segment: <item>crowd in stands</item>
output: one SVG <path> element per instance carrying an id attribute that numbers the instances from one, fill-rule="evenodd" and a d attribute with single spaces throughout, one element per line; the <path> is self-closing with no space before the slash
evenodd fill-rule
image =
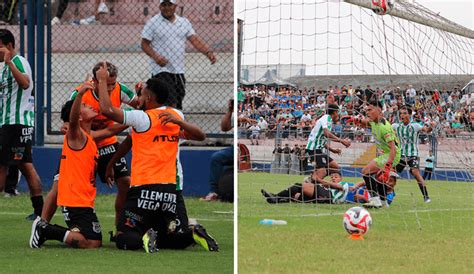
<path id="1" fill-rule="evenodd" d="M 412 119 L 416 122 L 423 123 L 435 122 L 437 126 L 432 133 L 441 137 L 465 134 L 474 131 L 474 94 L 462 94 L 460 86 L 456 86 L 449 90 L 443 88 L 439 90 L 416 90 L 412 85 L 408 85 L 404 88 L 399 87 L 384 90 L 369 85 L 365 87 L 348 85 L 342 86 L 330 86 L 326 89 L 320 88 L 268 87 L 270 86 L 240 87 L 238 93 L 239 121 L 245 121 L 239 124 L 239 138 L 250 138 L 253 144 L 258 144 L 258 138 L 273 137 L 276 132 L 280 132 L 283 138 L 292 137 L 305 139 L 308 135 L 318 118 L 323 115 L 328 104 L 338 104 L 340 108 L 341 121 L 334 125 L 333 131 L 337 134 L 346 136 L 359 141 L 364 141 L 365 136 L 369 136 L 367 131 L 352 125 L 350 117 L 354 115 L 365 114 L 365 106 L 368 101 L 376 99 L 382 101 L 384 115 L 392 123 L 399 122 L 398 110 L 403 105 L 410 105 L 414 112 Z"/>

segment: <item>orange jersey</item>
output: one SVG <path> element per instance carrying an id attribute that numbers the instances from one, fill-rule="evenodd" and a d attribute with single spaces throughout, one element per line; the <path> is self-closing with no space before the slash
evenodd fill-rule
<path id="1" fill-rule="evenodd" d="M 94 129 L 102 129 L 114 125 L 114 121 L 111 120 L 101 114 L 98 95 L 90 89 L 83 95 L 82 103 L 86 104 L 93 108 L 99 115 L 94 119 L 93 124 Z M 126 103 L 130 103 L 134 97 L 134 93 L 130 91 L 127 87 L 117 82 L 114 88 L 110 94 L 110 98 L 113 106 L 117 108 L 121 107 L 122 102 Z M 117 142 L 117 136 L 112 136 L 97 142 L 97 145 L 99 148 L 113 144 Z M 79 85 L 75 90 L 70 99 L 74 99 L 77 94 L 77 90 L 81 87 Z"/>
<path id="2" fill-rule="evenodd" d="M 98 155 L 98 151 L 97 146 L 92 137 L 83 131 L 87 135 L 87 140 L 83 148 L 79 150 L 74 150 L 69 147 L 67 138 L 65 135 L 62 151 L 59 174 L 58 191 L 57 204 L 61 206 L 78 207 L 94 207 L 94 202 L 96 195 L 96 182 L 95 177 Z"/>
<path id="3" fill-rule="evenodd" d="M 132 155 L 131 178 L 131 186 L 136 186 L 152 184 L 176 184 L 177 180 L 177 160 L 180 131 L 180 127 L 173 123 L 162 125 L 158 115 L 164 112 L 169 112 L 182 120 L 180 115 L 173 108 L 160 108 L 145 111 L 150 120 L 150 126 L 148 130 L 144 132 L 138 132 L 133 129 L 132 134 Z"/>

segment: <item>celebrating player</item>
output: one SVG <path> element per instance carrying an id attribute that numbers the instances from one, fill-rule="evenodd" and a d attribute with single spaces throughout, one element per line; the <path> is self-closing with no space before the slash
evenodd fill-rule
<path id="1" fill-rule="evenodd" d="M 328 104 L 327 113 L 318 119 L 308 138 L 308 142 L 306 147 L 306 151 L 310 156 L 311 161 L 315 163 L 315 170 L 312 176 L 314 180 L 325 177 L 333 171 L 339 170 L 340 168 L 336 161 L 329 156 L 329 151 L 339 154 L 342 153 L 340 149 L 331 148 L 328 143 L 328 139 L 342 144 L 346 147 L 350 146 L 350 139 L 342 139 L 331 133 L 332 125 L 339 120 L 338 106 L 334 104 Z"/>
<path id="2" fill-rule="evenodd" d="M 181 111 L 163 105 L 167 98 L 170 87 L 165 83 L 157 79 L 149 79 L 141 92 L 139 102 L 143 110 L 131 110 L 123 111 L 113 106 L 107 92 L 107 78 L 109 74 L 105 64 L 96 72 L 99 85 L 100 111 L 107 117 L 119 123 L 132 126 L 132 170 L 131 187 L 127 194 L 126 204 L 117 227 L 116 245 L 120 249 L 136 250 L 143 247 L 147 253 L 157 252 L 157 243 L 163 245 L 176 239 L 176 217 L 177 197 L 176 193 L 177 175 L 178 143 L 181 130 L 184 130 L 184 134 L 198 140 L 205 140 L 205 135 L 200 128 L 185 121 Z"/>
<path id="3" fill-rule="evenodd" d="M 177 236 L 175 241 L 169 243 L 169 246 L 165 246 L 158 243 L 159 248 L 183 249 L 195 243 L 199 244 L 208 251 L 218 251 L 219 248 L 217 242 L 208 234 L 203 226 L 199 224 L 189 225 L 189 223 L 184 198 L 182 194 L 183 188 L 183 175 L 181 165 L 179 158 L 179 149 L 178 151 L 177 161 L 179 182 L 176 184 L 177 200 L 176 215 L 177 213 L 176 226 Z M 121 143 L 117 150 L 117 151 L 107 165 L 106 176 L 109 184 L 113 184 L 114 175 L 113 174 L 114 170 L 113 168 L 114 164 L 127 154 L 132 149 L 132 140 L 129 134 L 126 139 Z M 181 133 L 180 139 L 182 138 L 193 139 L 197 137 L 193 136 L 185 136 Z M 137 91 L 137 97 L 140 98 L 142 96 L 141 89 Z M 110 231 L 112 241 L 115 241 L 115 238 Z M 142 109 L 143 105 L 138 105 L 136 109 Z"/>
<path id="4" fill-rule="evenodd" d="M 402 106 L 399 112 L 400 118 L 402 123 L 394 123 L 392 126 L 396 132 L 401 143 L 401 158 L 400 162 L 396 167 L 397 172 L 400 173 L 404 170 L 407 165 L 410 169 L 410 173 L 414 176 L 417 181 L 425 203 L 429 203 L 430 199 L 428 193 L 425 182 L 420 173 L 419 164 L 420 159 L 419 156 L 419 133 L 422 132 L 428 133 L 432 131 L 431 125 L 427 124 L 424 127 L 417 123 L 409 122 L 412 114 L 412 109 L 406 106 Z"/>
<path id="5" fill-rule="evenodd" d="M 52 219 L 57 208 L 57 191 L 59 176 L 59 163 L 57 171 L 53 178 L 53 184 L 51 189 L 46 196 L 41 214 L 42 219 L 48 222 Z M 93 138 L 96 143 L 102 140 L 116 135 L 129 127 L 127 126 L 115 124 L 113 126 L 98 130 L 91 130 L 90 134 Z M 69 127 L 69 118 L 71 110 L 74 100 L 68 100 L 63 106 L 61 110 L 61 118 L 63 122 L 61 129 L 61 133 L 66 134 Z M 79 92 L 85 92 L 84 87 L 87 87 L 90 83 L 90 79 L 86 79 L 86 83 L 79 88 Z"/>
<path id="6" fill-rule="evenodd" d="M 384 117 L 382 111 L 382 104 L 376 100 L 371 100 L 368 105 L 366 110 L 367 114 L 367 118 L 354 117 L 353 121 L 363 127 L 371 128 L 372 135 L 374 136 L 377 149 L 382 151 L 382 154 L 374 159 L 362 169 L 363 178 L 370 193 L 373 196 L 368 203 L 363 206 L 374 207 L 379 208 L 383 206 L 382 201 L 386 204 L 386 199 L 389 188 L 394 186 L 389 185 L 389 181 L 391 169 L 396 167 L 400 160 L 401 155 L 399 141 L 394 130 L 389 122 Z"/>
<path id="7" fill-rule="evenodd" d="M 107 92 L 111 99 L 112 105 L 119 109 L 122 103 L 130 105 L 132 107 L 136 107 L 138 103 L 135 94 L 124 85 L 116 81 L 118 73 L 117 67 L 111 63 L 106 62 L 109 75 L 106 81 L 107 87 Z M 82 103 L 86 104 L 93 108 L 99 115 L 94 119 L 92 129 L 97 130 L 114 126 L 114 122 L 101 114 L 99 106 L 98 85 L 98 80 L 96 76 L 96 72 L 101 67 L 102 63 L 97 63 L 93 69 L 92 87 L 87 90 L 82 99 Z M 123 209 L 125 202 L 126 196 L 130 183 L 130 173 L 128 169 L 126 159 L 122 158 L 114 167 L 115 180 L 117 187 L 117 194 L 115 204 L 115 223 L 117 224 L 119 216 Z M 102 182 L 106 184 L 105 170 L 108 163 L 117 149 L 119 144 L 116 136 L 112 136 L 96 142 L 99 149 L 98 174 Z M 80 85 L 71 96 L 73 100 L 81 87 Z"/>
<path id="8" fill-rule="evenodd" d="M 34 221 L 30 238 L 30 248 L 40 248 L 46 240 L 51 239 L 61 241 L 74 248 L 96 248 L 102 246 L 102 237 L 100 225 L 94 210 L 94 202 L 96 195 L 95 177 L 98 154 L 97 146 L 90 134 L 92 123 L 98 113 L 87 105 L 80 103 L 87 89 L 83 87 L 78 93 L 71 110 L 69 122 L 69 127 L 65 136 L 62 151 L 59 175 L 57 203 L 62 209 L 65 221 L 69 229 L 58 225 L 52 225 L 40 217 Z M 93 86 L 85 84 L 88 89 Z"/>

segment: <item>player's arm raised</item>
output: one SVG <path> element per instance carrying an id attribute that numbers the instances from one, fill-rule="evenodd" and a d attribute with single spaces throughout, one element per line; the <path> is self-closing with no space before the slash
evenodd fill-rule
<path id="1" fill-rule="evenodd" d="M 79 90 L 77 95 L 72 105 L 69 120 L 69 124 L 68 129 L 66 135 L 68 142 L 69 146 L 74 149 L 81 149 L 84 145 L 87 139 L 87 138 L 82 131 L 80 125 L 80 114 L 81 110 L 82 98 L 85 93 L 91 86 L 88 82 L 89 82 L 89 75 L 87 75 L 86 80 Z"/>
<path id="2" fill-rule="evenodd" d="M 169 112 L 164 112 L 159 114 L 159 118 L 162 119 L 161 122 L 164 126 L 168 123 L 173 123 L 180 126 L 183 131 L 184 136 L 186 139 L 193 140 L 201 141 L 205 140 L 206 136 L 204 132 L 197 126 L 193 124 L 187 122 L 182 119 L 176 118 L 178 117 Z"/>
<path id="3" fill-rule="evenodd" d="M 354 116 L 349 120 L 346 122 L 354 122 L 355 125 L 358 126 L 365 128 L 370 128 L 370 120 L 364 116 L 358 115 L 359 116 Z"/>
<path id="4" fill-rule="evenodd" d="M 4 59 L 5 65 L 6 65 L 10 68 L 12 75 L 13 76 L 15 80 L 22 89 L 27 89 L 30 85 L 28 76 L 27 75 L 22 73 L 15 65 L 12 61 L 11 58 L 12 57 L 10 51 L 5 47 L 0 47 L 0 53 L 1 51 L 4 55 Z"/>
<path id="5" fill-rule="evenodd" d="M 122 110 L 113 106 L 108 93 L 107 88 L 107 79 L 109 75 L 107 68 L 106 62 L 104 60 L 103 66 L 96 72 L 96 76 L 99 82 L 98 88 L 99 92 L 99 100 L 100 110 L 103 115 L 112 120 L 122 125 L 124 120 L 124 115 Z"/>

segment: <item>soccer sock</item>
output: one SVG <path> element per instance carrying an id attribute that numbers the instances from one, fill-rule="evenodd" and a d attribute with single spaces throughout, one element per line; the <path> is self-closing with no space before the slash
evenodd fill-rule
<path id="1" fill-rule="evenodd" d="M 34 214 L 38 215 L 36 216 L 41 216 L 43 205 L 43 199 L 42 195 L 38 196 L 31 197 L 32 205 L 34 209 Z"/>
<path id="2" fill-rule="evenodd" d="M 66 228 L 55 224 L 53 225 L 46 223 L 45 222 L 45 226 L 43 228 L 43 234 L 46 239 L 53 239 L 62 242 L 65 240 L 66 233 L 68 232 L 68 229 Z"/>
<path id="3" fill-rule="evenodd" d="M 371 175 L 369 174 L 365 175 L 363 175 L 363 178 L 367 189 L 372 196 L 378 196 L 377 188 L 375 184 L 377 183 L 372 180 L 371 179 Z"/>
<path id="4" fill-rule="evenodd" d="M 193 230 L 189 230 L 182 233 L 174 233 L 168 234 L 164 237 L 160 237 L 157 241 L 157 247 L 159 248 L 172 249 L 184 249 L 196 243 L 193 237 Z"/>
<path id="5" fill-rule="evenodd" d="M 115 243 L 118 249 L 129 250 L 137 250 L 142 248 L 143 246 L 143 242 L 142 238 L 138 232 L 131 231 L 133 232 L 121 233 L 117 234 Z"/>
<path id="6" fill-rule="evenodd" d="M 385 200 L 387 191 L 386 190 L 386 185 L 382 183 L 375 179 L 375 174 L 371 174 L 367 175 L 363 175 L 363 178 L 366 184 L 367 189 L 371 194 L 373 196 L 380 196 L 382 200 Z"/>
<path id="7" fill-rule="evenodd" d="M 427 199 L 425 198 L 429 198 L 427 189 L 425 185 L 419 184 L 417 185 L 419 186 L 421 193 L 422 193 L 424 198 Z"/>

